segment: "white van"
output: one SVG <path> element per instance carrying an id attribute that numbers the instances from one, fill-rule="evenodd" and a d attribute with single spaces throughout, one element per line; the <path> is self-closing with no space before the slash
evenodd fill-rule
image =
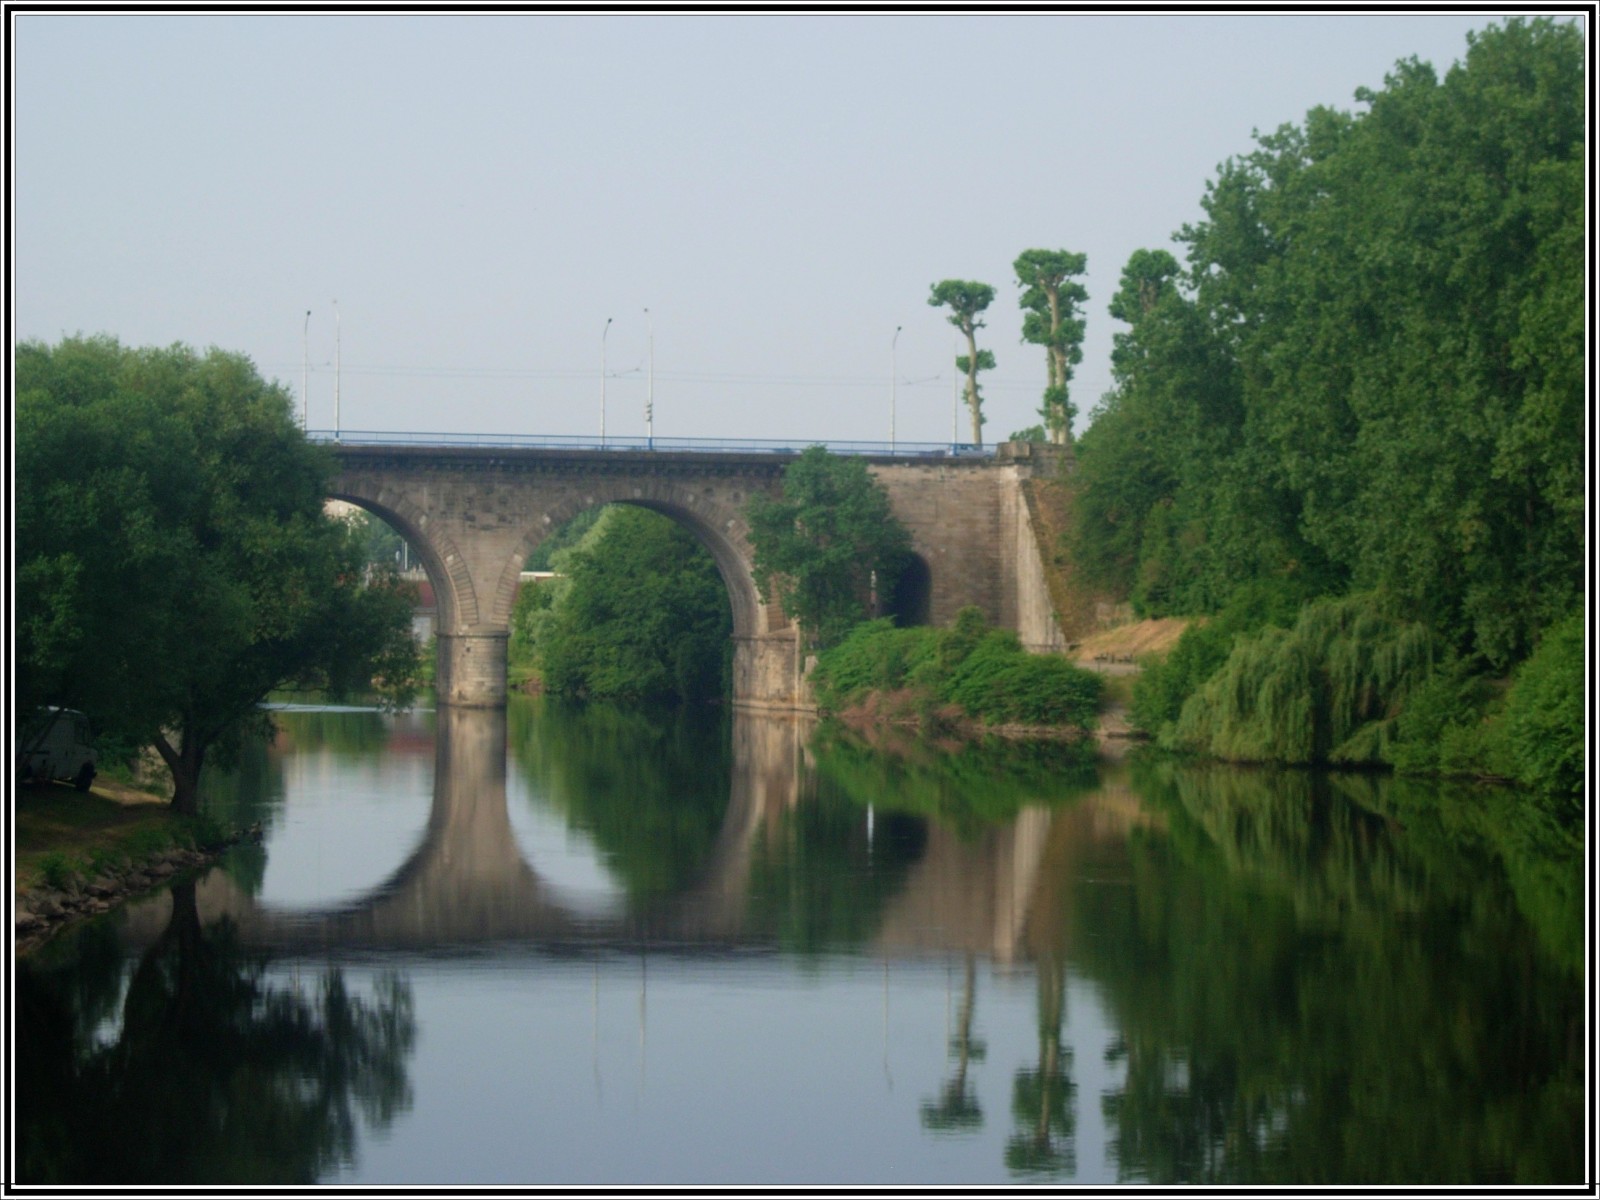
<path id="1" fill-rule="evenodd" d="M 44 782 L 58 779 L 69 780 L 78 791 L 88 791 L 96 774 L 91 728 L 85 715 L 74 710 L 52 708 L 43 711 L 27 724 L 18 744 L 18 767 L 22 781 Z"/>

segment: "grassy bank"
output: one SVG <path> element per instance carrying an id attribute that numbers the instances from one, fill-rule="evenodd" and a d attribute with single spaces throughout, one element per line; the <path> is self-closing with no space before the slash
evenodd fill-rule
<path id="1" fill-rule="evenodd" d="M 140 861 L 176 847 L 190 846 L 212 840 L 216 833 L 208 819 L 176 816 L 163 798 L 115 783 L 97 784 L 88 794 L 60 784 L 22 786 L 17 790 L 14 811 L 16 838 L 15 888 L 19 898 L 40 887 L 58 887 L 70 877 L 93 878 L 106 869 Z"/>

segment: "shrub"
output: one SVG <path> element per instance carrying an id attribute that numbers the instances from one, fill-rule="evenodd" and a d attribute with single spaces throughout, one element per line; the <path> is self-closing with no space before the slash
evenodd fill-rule
<path id="1" fill-rule="evenodd" d="M 1011 632 L 987 628 L 979 609 L 963 609 L 950 629 L 897 629 L 886 619 L 858 625 L 842 642 L 820 655 L 814 674 L 819 704 L 825 709 L 838 709 L 865 692 L 914 688 L 930 701 L 955 703 L 971 715 L 989 722 L 1092 727 L 1098 712 L 1101 678 L 1062 659 L 1028 654 Z"/>
<path id="2" fill-rule="evenodd" d="M 1393 737 L 1381 756 L 1401 773 L 1455 776 L 1512 778 L 1514 773 L 1505 745 L 1500 698 L 1491 680 L 1476 672 L 1469 663 L 1452 656 L 1439 664 L 1407 697 L 1402 711 L 1393 725 Z"/>
<path id="3" fill-rule="evenodd" d="M 990 722 L 1072 726 L 1081 729 L 1092 728 L 1098 712 L 1101 684 L 1099 676 L 1076 667 L 1064 659 L 1027 654 L 1010 631 L 995 630 L 988 633 L 955 670 L 946 689 L 945 696 L 969 712 Z"/>
<path id="4" fill-rule="evenodd" d="M 1584 779 L 1584 618 L 1581 608 L 1545 631 L 1532 656 L 1517 669 L 1505 706 L 1506 736 L 1518 779 L 1542 797 L 1555 815 L 1567 821 L 1581 816 Z"/>

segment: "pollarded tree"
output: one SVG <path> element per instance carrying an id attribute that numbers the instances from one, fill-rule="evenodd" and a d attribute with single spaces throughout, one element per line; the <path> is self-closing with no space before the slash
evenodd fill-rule
<path id="1" fill-rule="evenodd" d="M 1061 250 L 1031 249 L 1023 252 L 1013 263 L 1019 287 L 1023 290 L 1020 302 L 1024 311 L 1023 340 L 1047 348 L 1047 385 L 1040 412 L 1055 444 L 1070 444 L 1072 420 L 1076 412 L 1070 401 L 1068 389 L 1073 367 L 1082 360 L 1082 344 L 1086 327 L 1080 308 L 1087 300 L 1087 290 L 1075 279 L 1086 272 L 1087 255 Z"/>
<path id="2" fill-rule="evenodd" d="M 874 597 L 890 596 L 910 555 L 910 537 L 890 509 L 887 494 L 871 477 L 862 459 L 833 456 L 820 446 L 811 447 L 785 469 L 781 498 L 754 495 L 747 508 L 756 582 L 764 600 L 778 599 L 812 645 L 822 647 L 834 644 L 856 624 L 874 615 Z"/>
<path id="3" fill-rule="evenodd" d="M 972 422 L 972 440 L 974 445 L 982 445 L 982 426 L 981 399 L 977 377 L 980 370 L 994 369 L 996 361 L 992 351 L 977 349 L 974 332 L 985 325 L 978 317 L 994 299 L 995 289 L 990 285 L 969 281 L 948 279 L 932 285 L 928 304 L 935 307 L 948 306 L 952 311 L 947 320 L 965 335 L 969 354 L 957 357 L 956 365 L 967 377 L 966 396 Z"/>
<path id="4" fill-rule="evenodd" d="M 83 709 L 108 741 L 125 747 L 154 746 L 173 773 L 175 810 L 196 812 L 200 774 L 209 754 L 269 728 L 258 703 L 272 690 L 290 685 L 351 690 L 376 675 L 396 684 L 415 675 L 417 651 L 409 633 L 411 597 L 391 576 L 364 571 L 362 538 L 349 525 L 325 516 L 322 504 L 334 465 L 327 451 L 308 442 L 296 424 L 288 392 L 261 379 L 248 359 L 213 349 L 202 356 L 185 347 L 134 350 L 105 337 L 68 339 L 55 347 L 26 342 L 16 349 L 17 601 L 19 710 L 52 703 Z"/>

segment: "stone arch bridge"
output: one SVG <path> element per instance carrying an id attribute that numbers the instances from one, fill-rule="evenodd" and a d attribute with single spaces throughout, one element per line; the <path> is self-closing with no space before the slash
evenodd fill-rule
<path id="1" fill-rule="evenodd" d="M 778 710 L 807 707 L 796 628 L 778 603 L 762 603 L 754 581 L 745 506 L 753 493 L 775 494 L 794 451 L 684 451 L 366 444 L 344 442 L 333 447 L 339 468 L 329 496 L 374 512 L 403 536 L 421 559 L 437 596 L 438 698 L 444 704 L 496 707 L 506 700 L 506 653 L 510 620 L 523 563 L 545 537 L 583 510 L 607 503 L 633 504 L 664 514 L 688 529 L 711 554 L 729 593 L 733 620 L 735 705 Z M 1058 650 L 1063 642 L 1048 600 L 1021 482 L 1059 465 L 1037 447 L 1007 444 L 992 456 L 866 456 L 871 474 L 883 485 L 927 575 L 927 620 L 944 624 L 964 605 L 977 605 L 992 623 L 1015 630 L 1030 649 Z"/>

